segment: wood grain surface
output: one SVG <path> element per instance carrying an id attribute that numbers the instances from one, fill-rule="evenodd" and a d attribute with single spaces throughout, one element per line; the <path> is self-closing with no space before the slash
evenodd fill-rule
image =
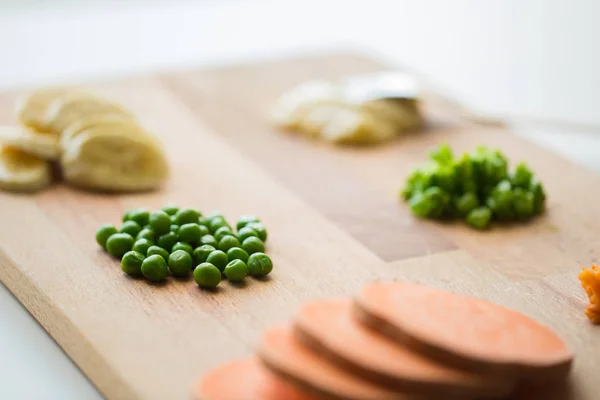
<path id="1" fill-rule="evenodd" d="M 210 368 L 222 362 L 252 352 L 263 328 L 290 318 L 301 300 L 351 294 L 367 282 L 378 279 L 407 279 L 474 295 L 517 309 L 555 328 L 576 351 L 576 361 L 570 384 L 552 393 L 556 398 L 595 399 L 600 388 L 600 329 L 589 324 L 583 312 L 587 301 L 576 279 L 580 268 L 600 259 L 600 241 L 596 226 L 600 219 L 600 179 L 594 174 L 506 130 L 480 127 L 460 120 L 442 109 L 426 108 L 432 125 L 424 134 L 403 139 L 381 148 L 345 149 L 274 131 L 265 120 L 266 108 L 283 92 L 306 78 L 331 77 L 377 70 L 383 66 L 357 55 L 339 54 L 328 57 L 307 58 L 212 70 L 181 72 L 86 85 L 92 90 L 126 104 L 163 139 L 173 168 L 173 177 L 161 192 L 122 196 L 88 194 L 59 184 L 35 196 L 0 193 L 0 278 L 108 399 L 188 399 L 193 382 Z M 216 292 L 200 291 L 192 280 L 171 280 L 157 286 L 124 276 L 117 262 L 98 249 L 93 233 L 102 222 L 118 223 L 122 212 L 129 207 L 157 208 L 170 200 L 206 211 L 219 210 L 232 219 L 245 212 L 261 216 L 270 232 L 267 250 L 276 266 L 269 280 L 248 279 L 242 287 L 224 282 Z M 548 187 L 548 212 L 528 225 L 497 227 L 486 233 L 475 232 L 460 224 L 439 224 L 415 219 L 398 199 L 398 191 L 409 169 L 422 160 L 427 149 L 443 140 L 462 151 L 481 143 L 501 148 L 514 162 L 526 158 Z M 0 96 L 0 123 L 12 123 L 15 92 Z"/>

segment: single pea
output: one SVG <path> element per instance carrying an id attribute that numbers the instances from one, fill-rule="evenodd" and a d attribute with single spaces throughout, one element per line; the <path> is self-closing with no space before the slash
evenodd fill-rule
<path id="1" fill-rule="evenodd" d="M 196 244 L 200 243 L 200 240 L 202 236 L 203 231 L 197 223 L 186 223 L 188 224 L 181 225 L 178 232 L 179 241 Z"/>
<path id="2" fill-rule="evenodd" d="M 177 224 L 182 225 L 189 223 L 197 223 L 200 216 L 200 212 L 194 209 L 188 208 L 183 208 L 178 211 L 175 215 L 176 221 Z"/>
<path id="3" fill-rule="evenodd" d="M 249 271 L 250 275 L 257 277 L 262 277 L 268 275 L 272 271 L 273 267 L 272 261 L 266 254 L 262 253 L 255 253 L 250 256 L 247 264 Z"/>
<path id="4" fill-rule="evenodd" d="M 194 271 L 194 279 L 199 286 L 203 288 L 214 288 L 220 283 L 221 279 L 221 271 L 217 267 L 210 263 L 205 262 L 200 264 Z"/>
<path id="5" fill-rule="evenodd" d="M 108 253 L 114 256 L 119 258 L 132 249 L 134 242 L 134 240 L 132 236 L 126 233 L 115 233 L 108 238 L 106 244 L 106 249 Z"/>
<path id="6" fill-rule="evenodd" d="M 239 247 L 241 246 L 239 241 L 236 237 L 227 235 L 222 238 L 219 242 L 218 248 L 226 253 L 230 248 L 235 247 Z"/>
<path id="7" fill-rule="evenodd" d="M 133 221 L 134 220 L 130 220 L 123 223 L 120 229 L 121 234 L 122 233 L 127 233 L 133 237 L 136 238 L 139 233 L 142 229 L 139 224 Z"/>
<path id="8" fill-rule="evenodd" d="M 260 222 L 251 222 L 246 225 L 246 226 L 252 229 L 257 233 L 259 238 L 264 242 L 266 242 L 268 236 L 267 231 L 264 225 Z"/>
<path id="9" fill-rule="evenodd" d="M 201 237 L 201 244 L 206 245 L 210 245 L 216 248 L 218 247 L 218 243 L 217 241 L 212 235 L 208 234 Z"/>
<path id="10" fill-rule="evenodd" d="M 236 224 L 236 228 L 238 231 L 244 227 L 249 223 L 254 222 L 260 222 L 258 218 L 252 215 L 241 215 L 238 219 Z"/>
<path id="11" fill-rule="evenodd" d="M 174 276 L 184 276 L 188 275 L 192 268 L 192 258 L 189 253 L 183 250 L 175 250 L 169 255 L 168 264 L 169 268 L 171 272 Z"/>
<path id="12" fill-rule="evenodd" d="M 147 251 L 146 256 L 149 257 L 153 255 L 158 255 L 162 257 L 165 261 L 167 261 L 169 256 L 169 252 L 162 248 L 154 245 L 149 247 Z"/>
<path id="13" fill-rule="evenodd" d="M 214 246 L 208 245 L 204 245 L 197 247 L 193 252 L 193 258 L 196 265 L 206 262 L 207 258 L 210 254 L 211 253 L 216 250 Z"/>
<path id="14" fill-rule="evenodd" d="M 260 253 L 264 253 L 265 249 L 265 245 L 264 244 L 259 238 L 255 237 L 248 237 L 247 239 L 243 241 L 242 246 L 243 249 L 249 254 Z"/>
<path id="15" fill-rule="evenodd" d="M 238 259 L 244 262 L 247 262 L 249 257 L 248 253 L 243 249 L 238 247 L 231 247 L 227 252 L 227 256 L 229 261 L 236 259 Z"/>
<path id="16" fill-rule="evenodd" d="M 133 246 L 132 250 L 140 253 L 144 255 L 147 254 L 148 249 L 153 245 L 153 242 L 147 239 L 143 238 L 136 240 Z"/>
<path id="17" fill-rule="evenodd" d="M 206 226 L 199 224 L 197 225 L 200 227 L 201 235 L 200 235 L 201 237 L 206 235 L 210 235 L 210 230 Z"/>
<path id="18" fill-rule="evenodd" d="M 171 221 L 169 215 L 162 211 L 155 211 L 150 214 L 149 221 L 149 226 L 156 234 L 160 235 L 169 232 Z"/>
<path id="19" fill-rule="evenodd" d="M 143 228 L 138 234 L 136 237 L 137 240 L 144 238 L 154 242 L 156 237 L 155 233 L 152 229 L 148 228 Z"/>
<path id="20" fill-rule="evenodd" d="M 237 259 L 233 260 L 227 264 L 223 272 L 227 279 L 233 282 L 239 282 L 243 280 L 247 276 L 248 272 L 248 268 L 246 264 L 241 260 Z"/>
<path id="21" fill-rule="evenodd" d="M 238 230 L 238 238 L 243 244 L 243 241 L 249 237 L 257 237 L 258 239 L 258 233 L 254 230 L 248 227 L 244 227 Z"/>
<path id="22" fill-rule="evenodd" d="M 179 207 L 176 204 L 172 203 L 168 203 L 161 208 L 162 211 L 169 215 L 174 215 L 179 211 Z"/>
<path id="23" fill-rule="evenodd" d="M 141 267 L 143 262 L 145 258 L 144 254 L 137 251 L 129 251 L 123 255 L 123 257 L 121 260 L 121 267 L 122 271 L 129 275 L 139 275 L 141 272 Z"/>
<path id="24" fill-rule="evenodd" d="M 484 206 L 485 207 L 479 207 L 471 211 L 467 216 L 466 220 L 467 224 L 474 228 L 481 230 L 485 229 L 488 225 L 490 221 L 492 216 L 492 212 L 489 208 Z"/>
<path id="25" fill-rule="evenodd" d="M 178 235 L 172 232 L 168 232 L 160 236 L 156 244 L 164 249 L 169 252 L 171 252 L 173 247 L 178 241 Z"/>
<path id="26" fill-rule="evenodd" d="M 159 255 L 151 255 L 145 259 L 142 263 L 141 270 L 142 274 L 149 280 L 155 282 L 161 281 L 165 279 L 168 275 L 168 271 L 167 264 L 164 258 Z"/>
<path id="27" fill-rule="evenodd" d="M 193 248 L 190 244 L 183 242 L 177 242 L 172 248 L 172 252 L 179 250 L 182 250 L 186 252 L 191 256 L 193 253 Z"/>
<path id="28" fill-rule="evenodd" d="M 130 220 L 135 222 L 142 227 L 148 224 L 149 222 L 149 213 L 146 209 L 140 208 L 142 209 L 133 210 L 130 214 Z"/>
<path id="29" fill-rule="evenodd" d="M 218 217 L 224 219 L 224 215 L 219 211 L 212 211 L 212 212 L 206 215 L 205 218 L 208 221 Z"/>
<path id="30" fill-rule="evenodd" d="M 203 227 L 207 228 L 207 232 L 210 233 L 210 232 L 208 229 L 209 220 L 204 217 L 205 216 L 200 216 L 198 219 L 197 223 L 201 226 L 205 226 Z"/>
<path id="31" fill-rule="evenodd" d="M 223 251 L 219 250 L 215 250 L 209 254 L 206 260 L 206 262 L 213 264 L 215 266 L 222 272 L 228 263 L 229 261 L 227 255 Z"/>
<path id="32" fill-rule="evenodd" d="M 97 242 L 101 247 L 106 248 L 106 243 L 109 237 L 114 234 L 119 232 L 116 229 L 113 225 L 109 224 L 103 224 L 96 232 L 96 240 Z"/>
<path id="33" fill-rule="evenodd" d="M 221 226 L 215 231 L 214 236 L 217 241 L 219 241 L 224 237 L 228 235 L 236 237 L 235 236 L 230 227 L 226 226 Z"/>
<path id="34" fill-rule="evenodd" d="M 227 222 L 223 217 L 216 217 L 210 220 L 209 221 L 209 228 L 210 230 L 213 234 L 214 235 L 219 228 L 223 227 L 227 227 L 231 229 L 230 225 Z"/>
<path id="35" fill-rule="evenodd" d="M 135 213 L 135 209 L 130 209 L 126 211 L 125 211 L 123 215 L 122 216 L 122 222 L 125 222 L 131 220 L 131 215 L 134 211 Z"/>
<path id="36" fill-rule="evenodd" d="M 171 224 L 170 227 L 170 232 L 172 232 L 178 234 L 179 232 L 180 226 L 175 224 Z"/>

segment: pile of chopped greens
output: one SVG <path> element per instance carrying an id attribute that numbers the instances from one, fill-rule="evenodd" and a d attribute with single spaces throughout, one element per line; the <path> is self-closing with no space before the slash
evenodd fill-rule
<path id="1" fill-rule="evenodd" d="M 503 221 L 524 221 L 542 213 L 545 206 L 545 193 L 542 185 L 525 163 L 518 163 L 513 171 L 509 171 L 507 158 L 499 151 L 480 146 L 456 159 L 449 145 L 443 144 L 433 150 L 429 155 L 429 160 L 414 170 L 407 179 L 402 195 L 417 216 L 432 219 L 446 219 L 463 218 L 470 227 L 478 229 L 486 229 L 492 220 Z"/>

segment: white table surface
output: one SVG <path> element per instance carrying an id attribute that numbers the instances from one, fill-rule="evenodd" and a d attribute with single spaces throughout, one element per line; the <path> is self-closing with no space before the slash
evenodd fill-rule
<path id="1" fill-rule="evenodd" d="M 283 57 L 293 53 L 326 51 L 332 49 L 356 49 L 421 71 L 470 105 L 487 112 L 576 122 L 585 125 L 600 125 L 600 77 L 600 57 L 594 57 L 592 37 L 600 37 L 600 28 L 594 25 L 600 4 L 593 1 L 488 1 L 466 0 L 447 2 L 443 0 L 408 1 L 339 1 L 315 0 L 293 1 L 116 1 L 48 1 L 0 0 L 0 89 L 113 76 L 131 73 L 238 62 L 246 62 L 265 57 Z M 4 286 L 0 285 L 0 400 L 41 399 L 45 400 L 98 399 L 103 398 L 70 360 Z M 552 148 L 577 162 L 600 171 L 600 135 L 592 129 L 521 124 L 516 129 L 543 145 Z"/>

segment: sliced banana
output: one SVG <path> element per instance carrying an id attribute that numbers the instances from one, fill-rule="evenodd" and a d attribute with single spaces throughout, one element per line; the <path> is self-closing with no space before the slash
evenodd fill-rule
<path id="1" fill-rule="evenodd" d="M 397 135 L 395 126 L 387 120 L 377 117 L 370 113 L 358 109 L 348 108 L 339 108 L 327 124 L 324 125 L 321 131 L 321 137 L 325 140 L 334 143 L 340 144 L 363 145 L 379 143 L 391 139 Z"/>
<path id="2" fill-rule="evenodd" d="M 88 130 L 97 128 L 102 130 L 111 129 L 115 130 L 124 135 L 135 135 L 146 134 L 146 131 L 139 125 L 137 121 L 133 119 L 129 116 L 124 114 L 95 114 L 97 115 L 84 116 L 74 122 L 65 129 L 60 136 L 60 144 L 63 148 L 68 146 L 68 143 L 81 133 Z"/>
<path id="3" fill-rule="evenodd" d="M 69 90 L 62 88 L 48 88 L 32 92 L 23 97 L 18 100 L 16 110 L 18 121 L 22 124 L 36 130 L 45 131 L 45 119 L 49 106 L 57 100 L 65 96 L 69 93 Z"/>
<path id="4" fill-rule="evenodd" d="M 78 120 L 84 117 L 89 117 L 93 115 L 111 115 L 118 114 L 135 119 L 132 113 L 119 105 L 97 97 L 87 93 L 78 93 L 76 94 L 67 96 L 59 99 L 52 103 L 48 109 L 45 119 L 45 128 L 54 132 L 60 134 L 71 125 Z"/>
<path id="5" fill-rule="evenodd" d="M 58 137 L 50 133 L 42 133 L 35 131 L 31 128 L 23 126 L 0 126 L 0 142 L 20 150 L 25 153 L 47 160 L 57 160 L 60 156 L 61 150 Z"/>
<path id="6" fill-rule="evenodd" d="M 340 93 L 335 85 L 326 81 L 315 80 L 303 83 L 283 95 L 276 103 L 271 112 L 271 121 L 278 127 L 282 129 L 293 131 L 297 130 L 306 113 L 311 109 L 319 105 L 335 103 L 340 101 Z"/>
<path id="7" fill-rule="evenodd" d="M 12 147 L 2 145 L 0 148 L 0 189 L 18 192 L 32 192 L 40 190 L 50 185 L 52 180 L 52 175 L 49 163 L 36 157 L 32 156 Z"/>
<path id="8" fill-rule="evenodd" d="M 65 180 L 77 186 L 94 190 L 114 192 L 143 191 L 157 188 L 168 178 L 169 170 L 166 158 L 157 139 L 152 135 L 124 135 L 117 131 L 100 125 L 82 132 L 73 138 L 65 149 L 61 159 L 61 163 Z"/>

